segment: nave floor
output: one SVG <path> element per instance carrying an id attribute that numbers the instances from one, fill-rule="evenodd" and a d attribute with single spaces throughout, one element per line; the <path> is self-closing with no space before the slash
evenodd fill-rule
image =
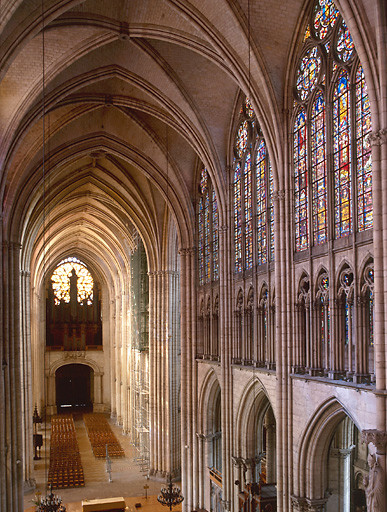
<path id="1" fill-rule="evenodd" d="M 54 494 L 61 496 L 62 502 L 66 507 L 67 512 L 82 512 L 81 501 L 85 499 L 93 499 L 120 496 L 125 498 L 128 511 L 161 512 L 168 512 L 167 508 L 160 505 L 156 500 L 163 483 L 150 480 L 146 480 L 145 474 L 134 460 L 136 453 L 127 436 L 122 435 L 121 429 L 109 420 L 110 425 L 125 452 L 126 458 L 112 459 L 112 480 L 109 484 L 105 459 L 96 459 L 93 454 L 82 417 L 75 419 L 75 424 L 85 479 L 85 487 L 54 490 Z M 45 483 L 45 452 L 41 450 L 41 461 L 35 461 L 35 477 L 38 490 L 44 494 Z M 24 504 L 25 512 L 35 512 L 33 502 L 36 490 L 25 494 Z M 144 485 L 149 485 L 148 498 L 145 499 Z M 141 509 L 135 509 L 134 505 L 140 501 Z M 181 506 L 174 508 L 174 512 L 180 512 Z M 49 450 L 47 456 L 47 468 L 49 464 Z M 51 430 L 47 427 L 47 437 Z"/>

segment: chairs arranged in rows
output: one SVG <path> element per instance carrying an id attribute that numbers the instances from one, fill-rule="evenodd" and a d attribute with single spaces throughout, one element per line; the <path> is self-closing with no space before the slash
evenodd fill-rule
<path id="1" fill-rule="evenodd" d="M 71 415 L 57 415 L 52 417 L 51 422 L 50 462 L 48 477 L 48 484 L 51 484 L 53 489 L 84 486 L 84 477 L 78 443 L 76 437 L 76 432 L 74 422 Z"/>
<path id="2" fill-rule="evenodd" d="M 113 432 L 106 418 L 103 414 L 90 413 L 83 416 L 87 431 L 94 455 L 98 458 L 106 457 L 106 444 L 107 446 L 109 456 L 114 458 L 125 457 L 125 453 Z"/>

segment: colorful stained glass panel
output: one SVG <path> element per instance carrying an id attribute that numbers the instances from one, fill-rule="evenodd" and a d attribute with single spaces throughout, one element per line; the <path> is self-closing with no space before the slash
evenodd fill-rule
<path id="1" fill-rule="evenodd" d="M 78 278 L 77 283 L 77 300 L 79 303 L 84 302 L 91 304 L 93 300 L 93 288 L 94 284 L 93 279 L 85 264 L 76 258 L 71 257 L 62 261 L 52 274 L 51 281 L 54 294 L 55 304 L 58 305 L 62 300 L 66 303 L 70 303 L 70 277 L 74 269 Z"/>
<path id="2" fill-rule="evenodd" d="M 342 70 L 339 74 L 335 89 L 333 105 L 334 165 L 334 184 L 335 190 L 334 194 L 335 214 L 335 237 L 338 238 L 349 235 L 352 231 L 352 193 L 351 189 L 352 185 L 351 166 L 351 137 L 350 114 L 350 95 L 348 75 L 346 71 Z"/>
<path id="3" fill-rule="evenodd" d="M 303 58 L 302 58 L 300 66 L 297 73 L 296 81 L 296 85 L 299 96 L 301 100 L 305 100 L 314 88 L 317 82 L 321 66 L 321 58 L 318 52 L 317 47 L 313 47 L 312 49 L 307 51 Z"/>
<path id="4" fill-rule="evenodd" d="M 339 14 L 339 12 L 336 7 L 332 0 L 320 0 L 316 5 L 315 9 L 314 22 L 314 29 L 317 36 L 322 40 L 327 36 L 329 29 L 333 27 Z"/>
<path id="5" fill-rule="evenodd" d="M 267 167 L 266 146 L 264 141 L 261 139 L 256 155 L 256 184 L 257 206 L 257 264 L 260 265 L 267 262 L 267 242 L 266 223 L 267 201 L 267 175 L 266 171 Z"/>
<path id="6" fill-rule="evenodd" d="M 236 143 L 236 149 L 238 157 L 241 158 L 245 150 L 246 150 L 248 137 L 248 125 L 247 121 L 244 121 L 240 126 L 237 134 Z"/>
<path id="7" fill-rule="evenodd" d="M 241 167 L 239 162 L 236 166 L 234 174 L 234 239 L 235 261 L 235 270 L 238 272 L 242 271 L 242 205 L 241 186 L 242 188 L 241 179 Z"/>
<path id="8" fill-rule="evenodd" d="M 252 239 L 253 228 L 252 211 L 252 184 L 251 161 L 251 154 L 249 153 L 246 158 L 244 170 L 244 210 L 245 232 L 245 268 L 249 270 L 252 266 L 252 258 L 253 254 Z"/>
<path id="9" fill-rule="evenodd" d="M 311 129 L 311 169 L 312 191 L 312 206 L 313 228 L 314 243 L 319 244 L 324 243 L 327 239 L 327 204 L 326 159 L 326 139 L 325 116 L 325 104 L 323 96 L 321 92 L 319 92 L 312 106 Z"/>
<path id="10" fill-rule="evenodd" d="M 300 251 L 305 249 L 309 246 L 308 225 L 308 213 L 307 168 L 307 142 L 306 115 L 303 109 L 298 114 L 296 119 L 293 136 L 295 192 L 295 235 L 296 251 Z"/>
<path id="11" fill-rule="evenodd" d="M 363 71 L 362 67 L 359 65 L 356 76 L 356 104 L 355 108 L 356 116 L 356 150 L 357 172 L 358 213 L 358 230 L 361 231 L 371 228 L 373 224 L 372 184 L 372 164 L 370 138 L 371 130 L 371 116 L 369 99 Z"/>

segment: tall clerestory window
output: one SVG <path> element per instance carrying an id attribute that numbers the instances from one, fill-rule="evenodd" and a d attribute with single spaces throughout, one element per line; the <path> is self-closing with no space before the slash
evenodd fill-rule
<path id="1" fill-rule="evenodd" d="M 200 175 L 198 211 L 198 246 L 199 284 L 202 285 L 219 279 L 219 216 L 217 198 L 207 171 L 204 167 Z"/>
<path id="2" fill-rule="evenodd" d="M 295 250 L 299 251 L 324 243 L 330 239 L 339 239 L 357 231 L 364 231 L 373 227 L 372 193 L 372 167 L 370 142 L 371 124 L 370 105 L 363 70 L 358 58 L 350 32 L 332 0 L 315 0 L 310 20 L 304 36 L 302 52 L 295 76 L 294 103 L 293 148 L 295 220 Z"/>
<path id="3" fill-rule="evenodd" d="M 274 219 L 273 196 L 273 177 L 266 144 L 256 120 L 255 113 L 248 98 L 246 98 L 240 111 L 240 117 L 234 144 L 233 179 L 234 240 L 235 272 L 252 269 L 253 265 L 262 265 L 274 259 Z"/>

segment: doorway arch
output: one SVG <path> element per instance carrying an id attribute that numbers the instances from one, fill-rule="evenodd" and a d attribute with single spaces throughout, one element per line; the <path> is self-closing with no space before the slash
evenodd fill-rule
<path id="1" fill-rule="evenodd" d="M 92 411 L 93 407 L 93 397 L 94 371 L 90 366 L 83 364 L 76 363 L 74 364 L 68 364 L 61 366 L 56 370 L 55 374 L 56 404 L 58 413 L 81 411 Z"/>

